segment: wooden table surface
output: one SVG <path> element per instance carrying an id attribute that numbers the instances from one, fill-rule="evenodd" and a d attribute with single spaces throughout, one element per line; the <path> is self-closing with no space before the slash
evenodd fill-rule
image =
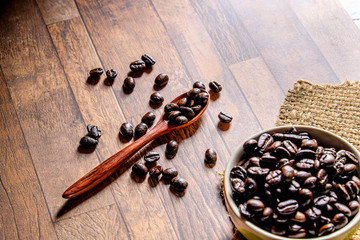
<path id="1" fill-rule="evenodd" d="M 318 83 L 336 84 L 347 80 L 358 81 L 360 74 L 360 32 L 337 0 L 148 0 L 102 0 L 56 0 L 4 0 L 0 12 L 0 184 L 0 239 L 231 239 L 233 228 L 219 193 L 220 181 L 219 173 L 224 169 L 231 153 L 241 141 L 262 129 L 274 126 L 281 105 L 288 90 L 299 78 Z M 66 188 L 101 162 L 129 144 L 120 141 L 118 133 L 121 124 L 127 121 L 135 125 L 139 123 L 142 115 L 152 110 L 159 119 L 162 108 L 152 109 L 148 102 L 155 77 L 160 73 L 167 73 L 170 78 L 168 85 L 159 91 L 167 101 L 188 90 L 195 81 L 217 81 L 223 85 L 223 91 L 217 96 L 213 95 L 209 106 L 200 121 L 188 128 L 165 136 L 152 142 L 108 179 L 92 191 L 72 200 L 63 199 L 61 195 Z M 159 163 L 164 167 L 175 167 L 190 185 L 182 198 L 176 196 L 161 181 L 155 188 L 146 180 L 138 184 L 130 177 L 131 165 L 151 150 L 159 152 L 161 156 Z M 125 94 L 122 88 L 123 81 L 130 71 L 129 63 L 140 58 L 145 52 L 157 60 L 153 68 L 136 77 L 136 86 L 132 94 Z M 81 137 L 86 135 L 86 124 L 99 125 L 103 134 L 95 151 L 91 153 L 80 153 L 77 148 Z M 117 70 L 118 76 L 112 86 L 106 86 L 103 75 L 96 85 L 87 84 L 88 71 L 96 67 Z M 179 141 L 179 153 L 171 161 L 164 157 L 165 144 L 171 139 Z M 204 166 L 204 153 L 207 148 L 214 148 L 218 154 L 218 161 L 214 169 Z M 229 126 L 221 126 L 217 116 L 220 111 L 228 112 L 234 118 Z"/>

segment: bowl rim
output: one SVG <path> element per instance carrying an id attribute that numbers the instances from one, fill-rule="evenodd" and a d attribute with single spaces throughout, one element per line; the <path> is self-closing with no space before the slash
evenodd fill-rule
<path id="1" fill-rule="evenodd" d="M 233 199 L 231 195 L 232 195 L 230 179 L 230 172 L 233 166 L 235 166 L 239 160 L 239 156 L 243 150 L 243 146 L 244 142 L 248 140 L 253 138 L 257 139 L 260 135 L 266 132 L 274 132 L 278 131 L 280 132 L 293 127 L 301 131 L 313 131 L 323 133 L 328 135 L 333 138 L 335 138 L 339 141 L 346 145 L 351 152 L 353 152 L 360 160 L 360 152 L 350 143 L 346 140 L 336 134 L 326 130 L 316 127 L 305 125 L 286 125 L 284 126 L 279 126 L 265 129 L 255 134 L 241 142 L 232 153 L 228 162 L 225 169 L 224 178 L 224 190 L 225 200 L 228 204 L 231 209 L 240 220 L 251 229 L 270 239 L 289 240 L 294 238 L 285 237 L 278 235 L 272 233 L 266 230 L 259 227 L 255 224 L 241 216 L 240 212 Z M 339 236 L 350 231 L 354 227 L 359 224 L 360 218 L 360 209 L 359 212 L 342 228 L 333 232 L 333 233 L 319 237 L 309 238 L 300 238 L 298 239 L 311 240 L 322 240 L 331 239 Z M 358 166 L 357 165 L 359 171 L 360 162 Z M 226 191 L 227 188 L 230 191 Z"/>

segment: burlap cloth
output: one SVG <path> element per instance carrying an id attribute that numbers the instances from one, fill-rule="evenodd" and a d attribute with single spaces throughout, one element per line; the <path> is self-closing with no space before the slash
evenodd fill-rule
<path id="1" fill-rule="evenodd" d="M 347 140 L 360 150 L 360 86 L 359 82 L 345 82 L 337 85 L 327 84 L 322 85 L 314 84 L 310 82 L 302 80 L 298 80 L 294 85 L 294 89 L 290 89 L 281 107 L 278 119 L 275 125 L 309 125 L 325 129 L 337 134 Z M 232 240 L 245 239 L 236 229 Z M 360 240 L 360 229 L 353 235 L 352 240 Z"/>

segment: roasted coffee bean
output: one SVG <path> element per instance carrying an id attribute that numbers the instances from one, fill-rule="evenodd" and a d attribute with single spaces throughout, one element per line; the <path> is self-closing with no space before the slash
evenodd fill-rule
<path id="1" fill-rule="evenodd" d="M 200 81 L 196 81 L 193 85 L 193 88 L 199 88 L 205 90 L 206 90 L 206 87 L 204 83 Z"/>
<path id="2" fill-rule="evenodd" d="M 195 103 L 197 104 L 204 105 L 208 102 L 209 98 L 209 94 L 206 92 L 203 92 L 199 93 L 195 99 Z"/>
<path id="3" fill-rule="evenodd" d="M 153 163 L 159 160 L 160 158 L 160 154 L 156 152 L 148 152 L 144 157 L 145 162 L 148 163 L 148 164 Z"/>
<path id="4" fill-rule="evenodd" d="M 98 77 L 102 75 L 104 71 L 102 68 L 95 68 L 91 70 L 90 69 L 89 75 L 90 73 L 90 76 L 94 77 Z"/>
<path id="5" fill-rule="evenodd" d="M 327 183 L 324 185 L 319 189 L 321 194 L 327 194 L 331 189 L 332 191 L 333 185 L 331 183 Z"/>
<path id="6" fill-rule="evenodd" d="M 195 116 L 195 112 L 189 107 L 185 107 L 183 106 L 179 108 L 181 109 L 180 110 L 182 114 L 183 115 L 189 119 L 191 119 Z"/>
<path id="7" fill-rule="evenodd" d="M 308 205 L 312 202 L 313 198 L 313 194 L 311 190 L 306 188 L 302 188 L 299 192 L 299 202 L 303 207 Z"/>
<path id="8" fill-rule="evenodd" d="M 162 172 L 162 167 L 160 165 L 156 165 L 158 166 L 155 166 L 149 170 L 149 176 L 152 178 L 156 178 L 160 176 Z"/>
<path id="9" fill-rule="evenodd" d="M 303 158 L 310 159 L 314 160 L 316 155 L 316 152 L 310 149 L 301 149 L 295 154 L 296 158 L 301 159 L 305 159 Z"/>
<path id="10" fill-rule="evenodd" d="M 273 137 L 269 134 L 267 133 L 262 134 L 259 138 L 258 143 L 258 147 L 260 151 L 264 152 L 268 147 L 272 145 L 274 141 Z"/>
<path id="11" fill-rule="evenodd" d="M 338 213 L 336 214 L 335 214 L 331 221 L 331 223 L 333 223 L 335 227 L 335 230 L 337 230 L 345 226 L 348 222 L 348 217 L 347 217 L 342 213 Z"/>
<path id="12" fill-rule="evenodd" d="M 134 89 L 136 84 L 135 85 L 135 81 L 134 78 L 130 77 L 128 77 L 124 79 L 123 85 L 123 89 L 127 91 L 130 91 Z"/>
<path id="13" fill-rule="evenodd" d="M 314 160 L 310 159 L 303 159 L 299 161 L 294 165 L 298 168 L 298 169 L 306 171 L 311 171 L 313 169 L 314 165 Z"/>
<path id="14" fill-rule="evenodd" d="M 355 171 L 356 169 L 356 165 L 352 163 L 348 163 L 344 165 L 344 173 L 348 175 Z"/>
<path id="15" fill-rule="evenodd" d="M 290 158 L 291 156 L 290 152 L 284 147 L 281 146 L 279 147 L 274 150 L 274 154 L 278 159 L 285 158 Z M 276 142 L 278 142 L 277 140 Z"/>
<path id="16" fill-rule="evenodd" d="M 187 92 L 187 97 L 190 99 L 194 99 L 201 93 L 201 89 L 197 88 L 194 88 L 190 90 Z"/>
<path id="17" fill-rule="evenodd" d="M 242 179 L 238 178 L 232 178 L 231 181 L 234 193 L 240 196 L 241 195 L 245 194 L 246 190 L 245 187 L 245 183 Z"/>
<path id="18" fill-rule="evenodd" d="M 356 199 L 355 198 L 359 193 L 359 188 L 355 182 L 350 180 L 351 181 L 348 181 L 345 185 L 345 187 L 348 193 L 352 199 Z"/>
<path id="19" fill-rule="evenodd" d="M 177 141 L 173 140 L 171 140 L 167 143 L 165 153 L 167 157 L 174 158 L 177 153 L 178 149 L 178 145 Z"/>
<path id="20" fill-rule="evenodd" d="M 276 185 L 280 183 L 281 183 L 282 179 L 282 174 L 281 170 L 273 170 L 275 171 L 270 171 L 268 175 L 265 178 L 266 182 L 270 184 L 271 185 Z"/>
<path id="21" fill-rule="evenodd" d="M 178 106 L 187 106 L 188 100 L 185 96 L 184 98 L 181 98 L 177 103 Z"/>
<path id="22" fill-rule="evenodd" d="M 145 123 L 142 123 L 138 124 L 135 128 L 135 130 L 134 135 L 136 139 L 140 138 L 144 135 L 145 135 L 148 129 L 148 127 Z"/>
<path id="23" fill-rule="evenodd" d="M 286 229 L 284 227 L 276 225 L 275 225 L 271 227 L 271 233 L 281 236 L 285 236 L 286 234 Z"/>
<path id="24" fill-rule="evenodd" d="M 149 127 L 151 127 L 156 117 L 156 116 L 153 112 L 149 111 L 151 112 L 148 112 L 142 117 L 141 122 L 146 124 Z"/>
<path id="25" fill-rule="evenodd" d="M 163 169 L 162 175 L 165 180 L 170 180 L 178 175 L 178 171 L 174 168 L 168 168 L 164 170 Z"/>
<path id="26" fill-rule="evenodd" d="M 146 166 L 143 164 L 139 162 L 138 162 L 134 164 L 132 168 L 132 172 L 137 176 L 139 177 L 143 177 L 147 174 L 148 170 Z"/>
<path id="27" fill-rule="evenodd" d="M 278 204 L 277 206 L 277 210 L 280 214 L 285 215 L 293 214 L 294 213 L 298 210 L 299 206 L 298 202 L 294 199 L 289 199 L 284 201 L 283 201 Z"/>
<path id="28" fill-rule="evenodd" d="M 97 140 L 98 139 L 101 137 L 101 131 L 99 127 L 95 125 L 90 124 L 88 125 L 87 126 L 88 135 L 93 138 Z"/>
<path id="29" fill-rule="evenodd" d="M 188 122 L 188 118 L 185 117 L 185 116 L 179 115 L 181 116 L 176 117 L 174 120 L 175 125 L 182 125 L 187 123 Z"/>
<path id="30" fill-rule="evenodd" d="M 114 80 L 117 76 L 117 72 L 113 69 L 108 70 L 106 71 L 106 75 L 109 80 Z"/>
<path id="31" fill-rule="evenodd" d="M 345 216 L 350 217 L 351 215 L 351 210 L 344 204 L 337 202 L 338 203 L 334 203 L 334 207 L 339 211 L 337 212 L 343 213 Z"/>
<path id="32" fill-rule="evenodd" d="M 132 71 L 136 72 L 144 70 L 146 66 L 145 62 L 142 60 L 139 60 L 131 62 L 129 66 Z"/>
<path id="33" fill-rule="evenodd" d="M 188 186 L 188 182 L 184 179 L 180 177 L 176 177 L 172 179 L 170 183 L 170 187 L 176 191 L 179 192 L 181 192 L 185 191 Z"/>
<path id="34" fill-rule="evenodd" d="M 348 205 L 349 209 L 351 210 L 351 214 L 350 217 L 352 217 L 359 211 L 359 207 L 360 205 L 358 201 L 357 200 L 353 200 L 349 202 Z"/>
<path id="35" fill-rule="evenodd" d="M 333 232 L 334 230 L 335 232 L 335 227 L 333 223 L 330 223 L 326 224 L 321 227 L 320 228 L 318 232 L 318 236 L 322 236 Z"/>
<path id="36" fill-rule="evenodd" d="M 319 208 L 322 208 L 329 203 L 330 198 L 328 196 L 324 195 L 320 196 L 319 196 L 314 199 L 314 205 Z"/>
<path id="37" fill-rule="evenodd" d="M 242 216 L 250 219 L 252 217 L 252 213 L 251 213 L 247 210 L 247 206 L 245 202 L 244 204 L 240 204 L 239 207 L 239 211 Z"/>
<path id="38" fill-rule="evenodd" d="M 315 220 L 319 218 L 320 218 L 321 214 L 322 214 L 321 210 L 313 206 L 314 207 L 311 207 L 305 211 L 305 215 L 306 215 L 308 219 Z"/>
<path id="39" fill-rule="evenodd" d="M 257 140 L 253 139 L 249 139 L 251 140 L 246 140 L 248 141 L 244 142 L 243 147 L 244 151 L 248 153 L 253 153 L 257 147 L 258 143 Z M 360 184 L 360 179 L 359 182 Z"/>
<path id="40" fill-rule="evenodd" d="M 154 92 L 156 93 L 151 94 L 150 99 L 150 103 L 157 105 L 162 103 L 164 100 L 163 96 L 158 92 Z"/>
<path id="41" fill-rule="evenodd" d="M 194 111 L 195 115 L 196 114 L 200 112 L 202 108 L 202 106 L 200 105 L 195 105 L 190 108 Z"/>
<path id="42" fill-rule="evenodd" d="M 222 91 L 222 85 L 219 83 L 215 81 L 213 81 L 209 83 L 209 88 L 215 93 L 220 93 L 218 92 Z"/>
<path id="43" fill-rule="evenodd" d="M 290 220 L 294 221 L 292 222 L 302 223 L 306 222 L 306 215 L 303 213 L 299 211 L 297 211 L 293 217 L 292 216 Z"/>
<path id="44" fill-rule="evenodd" d="M 274 151 L 278 148 L 282 146 L 282 142 L 280 141 L 275 141 L 267 148 L 267 152 L 268 151 L 272 153 L 274 153 Z"/>
<path id="45" fill-rule="evenodd" d="M 285 166 L 293 166 L 294 160 L 290 160 L 285 158 L 281 159 L 277 162 L 277 163 L 275 167 L 278 169 L 280 169 Z M 294 172 L 294 176 L 296 172 L 296 171 L 295 169 Z"/>
<path id="46" fill-rule="evenodd" d="M 334 155 L 330 154 L 324 154 L 320 157 L 320 161 L 321 165 L 326 166 L 326 167 L 331 166 L 335 163 L 335 159 Z"/>
<path id="47" fill-rule="evenodd" d="M 264 221 L 268 219 L 272 216 L 273 212 L 273 209 L 270 207 L 265 207 L 263 210 L 261 217 L 261 221 Z"/>
<path id="48" fill-rule="evenodd" d="M 227 113 L 225 112 L 220 112 L 218 115 L 219 120 L 224 123 L 230 123 L 232 121 L 233 117 Z"/>
<path id="49" fill-rule="evenodd" d="M 298 149 L 297 147 L 294 143 L 289 140 L 285 140 L 284 142 L 283 140 L 283 145 L 288 151 L 291 155 L 292 156 L 293 156 L 297 153 Z"/>
<path id="50" fill-rule="evenodd" d="M 99 141 L 89 136 L 85 136 L 80 139 L 80 146 L 87 149 L 93 149 L 97 146 L 98 142 Z"/>
<path id="51" fill-rule="evenodd" d="M 318 148 L 318 144 L 316 140 L 317 139 L 304 139 L 301 144 L 301 149 L 307 149 L 316 150 Z"/>
<path id="52" fill-rule="evenodd" d="M 246 202 L 247 206 L 247 210 L 251 213 L 258 213 L 263 211 L 265 206 L 263 202 L 260 200 L 256 199 L 252 198 L 254 199 L 250 199 Z"/>
<path id="53" fill-rule="evenodd" d="M 285 165 L 285 166 L 281 168 L 281 179 L 286 182 L 290 182 L 294 177 L 295 176 L 294 169 L 294 168 L 288 165 Z"/>
<path id="54" fill-rule="evenodd" d="M 297 181 L 293 180 L 292 180 L 288 186 L 286 190 L 291 193 L 298 193 L 300 191 L 301 187 L 301 186 Z"/>
<path id="55" fill-rule="evenodd" d="M 307 178 L 312 176 L 311 172 L 304 171 L 300 170 L 300 171 L 295 170 L 295 178 L 301 180 L 305 181 L 306 178 L 307 180 Z"/>
<path id="56" fill-rule="evenodd" d="M 254 177 L 265 177 L 270 171 L 270 169 L 268 168 L 254 167 L 250 167 L 247 172 Z"/>
<path id="57" fill-rule="evenodd" d="M 317 178 L 313 176 L 310 177 L 307 178 L 307 180 L 306 178 L 303 184 L 304 187 L 307 188 L 311 189 L 316 187 L 317 182 Z"/>
<path id="58" fill-rule="evenodd" d="M 351 179 L 353 181 L 357 184 L 358 187 L 360 187 L 360 181 L 359 177 L 358 177 L 354 175 L 353 175 Z"/>
<path id="59" fill-rule="evenodd" d="M 249 164 L 252 166 L 255 166 L 260 167 L 260 158 L 256 157 L 255 155 L 253 158 L 252 156 L 249 160 Z"/>
<path id="60" fill-rule="evenodd" d="M 217 154 L 215 150 L 211 148 L 210 148 L 205 151 L 205 163 L 208 164 L 215 164 L 217 160 Z"/>
<path id="61" fill-rule="evenodd" d="M 247 192 L 247 193 L 252 194 L 256 193 L 258 188 L 257 185 L 256 181 L 253 179 L 249 177 L 250 178 L 246 178 L 245 183 L 245 188 Z"/>
<path id="62" fill-rule="evenodd" d="M 127 122 L 125 123 L 123 123 L 120 128 L 120 133 L 124 138 L 129 140 L 133 137 L 134 133 L 134 129 L 132 124 Z"/>
<path id="63" fill-rule="evenodd" d="M 171 112 L 170 112 L 168 116 L 168 119 L 170 123 L 175 123 L 175 119 L 182 114 L 180 111 L 176 110 Z"/>
<path id="64" fill-rule="evenodd" d="M 146 66 L 151 66 L 155 64 L 156 62 L 152 57 L 146 54 L 145 54 L 141 56 L 141 60 L 145 62 Z"/>
<path id="65" fill-rule="evenodd" d="M 233 167 L 230 173 L 231 178 L 238 178 L 244 181 L 247 177 L 247 172 L 243 167 L 239 166 L 235 166 L 234 169 Z"/>
<path id="66" fill-rule="evenodd" d="M 164 108 L 165 113 L 168 114 L 173 111 L 179 111 L 180 109 L 178 105 L 178 104 L 170 102 L 171 103 L 167 103 Z"/>
<path id="67" fill-rule="evenodd" d="M 163 87 L 168 84 L 169 79 L 168 75 L 164 73 L 159 74 L 157 77 L 156 77 L 154 81 L 154 85 L 158 87 Z"/>
<path id="68" fill-rule="evenodd" d="M 303 139 L 300 135 L 288 133 L 289 134 L 283 133 L 275 133 L 271 135 L 275 140 L 286 141 L 284 140 L 289 140 L 293 142 L 296 146 L 300 146 Z"/>
<path id="69" fill-rule="evenodd" d="M 328 181 L 329 176 L 328 175 L 325 169 L 321 169 L 317 172 L 316 176 L 318 179 L 318 183 L 321 185 L 325 185 Z"/>
<path id="70" fill-rule="evenodd" d="M 305 229 L 303 228 L 299 229 L 297 232 L 293 232 L 287 235 L 287 237 L 292 238 L 303 238 L 305 237 L 307 233 Z"/>
<path id="71" fill-rule="evenodd" d="M 358 157 L 357 159 L 356 155 L 351 152 L 347 151 L 345 151 L 345 155 L 348 161 L 350 161 L 355 164 L 358 164 L 359 162 Z"/>
<path id="72" fill-rule="evenodd" d="M 347 190 L 344 185 L 340 184 L 336 184 L 335 187 L 339 197 L 345 200 L 345 201 L 349 201 L 351 198 Z"/>

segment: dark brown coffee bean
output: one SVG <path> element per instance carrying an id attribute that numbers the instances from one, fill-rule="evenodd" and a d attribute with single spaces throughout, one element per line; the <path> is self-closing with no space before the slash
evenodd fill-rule
<path id="1" fill-rule="evenodd" d="M 281 179 L 286 182 L 290 182 L 294 177 L 295 176 L 294 169 L 294 168 L 288 165 L 285 165 L 285 166 L 281 168 L 281 175 L 282 175 Z"/>
<path id="2" fill-rule="evenodd" d="M 268 147 L 272 145 L 274 141 L 273 137 L 269 134 L 267 133 L 262 134 L 259 138 L 258 143 L 258 147 L 260 151 L 264 152 Z"/>
<path id="3" fill-rule="evenodd" d="M 175 119 L 182 114 L 180 111 L 176 110 L 171 112 L 170 112 L 168 116 L 168 119 L 170 123 L 174 123 L 175 125 Z"/>
<path id="4" fill-rule="evenodd" d="M 101 131 L 99 127 L 95 125 L 90 124 L 88 125 L 87 126 L 88 135 L 93 138 L 97 140 L 98 139 L 101 137 Z"/>
<path id="5" fill-rule="evenodd" d="M 265 207 L 263 210 L 261 217 L 261 221 L 264 221 L 268 219 L 272 216 L 273 212 L 273 209 L 270 207 Z"/>
<path id="6" fill-rule="evenodd" d="M 313 198 L 313 194 L 311 190 L 306 188 L 302 188 L 299 192 L 299 202 L 303 207 L 308 205 L 312 202 Z"/>
<path id="7" fill-rule="evenodd" d="M 360 204 L 359 203 L 357 200 L 352 200 L 354 201 L 350 201 L 348 204 L 349 209 L 351 210 L 351 214 L 350 217 L 352 217 L 356 214 L 358 213 Z"/>
<path id="8" fill-rule="evenodd" d="M 271 230 L 271 233 L 281 236 L 285 236 L 286 234 L 286 229 L 284 227 L 276 225 L 274 225 L 273 227 L 272 225 L 270 232 Z"/>
<path id="9" fill-rule="evenodd" d="M 219 120 L 222 122 L 226 123 L 230 123 L 232 121 L 233 117 L 227 113 L 225 112 L 220 112 L 218 115 Z"/>
<path id="10" fill-rule="evenodd" d="M 280 141 L 274 141 L 273 144 L 270 145 L 267 149 L 267 151 L 274 153 L 274 151 L 278 148 L 282 146 L 282 142 Z"/>
<path id="11" fill-rule="evenodd" d="M 333 223 L 335 227 L 335 230 L 337 230 L 345 226 L 348 222 L 348 218 L 342 213 L 339 213 L 335 214 L 331 221 L 331 223 Z"/>
<path id="12" fill-rule="evenodd" d="M 135 163 L 132 168 L 132 172 L 137 176 L 139 177 L 143 177 L 147 174 L 148 170 L 147 167 L 143 164 L 139 162 L 137 163 Z"/>
<path id="13" fill-rule="evenodd" d="M 146 66 L 151 66 L 155 64 L 156 62 L 152 57 L 146 54 L 145 54 L 141 56 L 141 60 L 145 62 Z"/>
<path id="14" fill-rule="evenodd" d="M 208 102 L 209 98 L 209 94 L 206 92 L 202 92 L 200 93 L 199 93 L 195 99 L 195 104 L 205 105 Z"/>
<path id="15" fill-rule="evenodd" d="M 294 160 L 290 160 L 285 158 L 281 159 L 277 162 L 277 163 L 275 167 L 278 169 L 280 169 L 285 166 L 293 166 Z M 294 176 L 296 172 L 296 171 L 295 169 L 294 172 Z"/>
<path id="16" fill-rule="evenodd" d="M 217 154 L 215 150 L 211 148 L 210 148 L 206 150 L 205 155 L 205 163 L 208 164 L 215 164 L 217 160 Z"/>
<path id="17" fill-rule="evenodd" d="M 260 158 L 256 157 L 255 155 L 253 158 L 252 156 L 249 160 L 249 164 L 252 166 L 255 166 L 260 167 Z"/>
<path id="18" fill-rule="evenodd" d="M 127 123 L 123 123 L 120 128 L 120 133 L 125 139 L 130 140 L 132 138 L 134 133 L 133 126 L 131 123 L 125 122 Z"/>
<path id="19" fill-rule="evenodd" d="M 344 165 L 344 173 L 349 175 L 350 174 L 356 170 L 356 165 L 352 163 L 348 163 Z"/>
<path id="20" fill-rule="evenodd" d="M 154 167 L 149 170 L 149 176 L 152 178 L 156 178 L 160 176 L 162 172 L 162 167 L 159 165 L 158 165 Z"/>
<path id="21" fill-rule="evenodd" d="M 298 149 L 296 145 L 292 142 L 289 140 L 285 140 L 284 142 L 283 140 L 283 145 L 291 155 L 291 156 L 295 156 L 296 152 L 297 154 Z"/>
<path id="22" fill-rule="evenodd" d="M 263 211 L 265 206 L 263 202 L 261 200 L 255 199 L 254 198 L 252 199 L 247 200 L 246 205 L 247 203 L 247 210 L 251 213 L 261 212 Z"/>
<path id="23" fill-rule="evenodd" d="M 316 187 L 317 179 L 315 176 L 310 176 L 312 177 L 308 177 L 307 180 L 306 178 L 303 184 L 304 187 L 307 188 L 311 189 Z"/>
<path id="24" fill-rule="evenodd" d="M 307 233 L 305 229 L 303 228 L 300 229 L 296 232 L 291 233 L 287 235 L 287 237 L 292 238 L 302 238 L 306 237 Z"/>
<path id="25" fill-rule="evenodd" d="M 169 158 L 174 158 L 177 153 L 178 149 L 178 145 L 177 141 L 173 140 L 171 140 L 167 143 L 165 153 L 168 158 L 171 157 Z"/>
<path id="26" fill-rule="evenodd" d="M 169 79 L 168 75 L 164 73 L 159 74 L 157 77 L 156 77 L 154 81 L 154 85 L 158 87 L 163 87 L 168 84 Z"/>
<path id="27" fill-rule="evenodd" d="M 150 103 L 157 105 L 162 103 L 164 100 L 163 96 L 158 92 L 154 92 L 156 93 L 151 94 L 150 99 Z"/>
<path id="28" fill-rule="evenodd" d="M 188 100 L 185 96 L 184 98 L 181 98 L 177 103 L 178 106 L 187 106 Z"/>
<path id="29" fill-rule="evenodd" d="M 281 146 L 277 148 L 274 151 L 274 155 L 279 159 L 286 158 L 290 158 L 291 156 L 290 152 L 284 147 Z M 278 142 L 277 140 L 276 142 Z"/>
<path id="30" fill-rule="evenodd" d="M 243 147 L 244 151 L 248 153 L 253 153 L 257 147 L 258 143 L 257 140 L 253 139 L 249 139 L 251 140 L 246 140 L 248 141 L 244 142 Z M 360 180 L 359 181 L 360 183 Z"/>
<path id="31" fill-rule="evenodd" d="M 307 178 L 312 176 L 311 172 L 306 171 L 302 171 L 303 170 L 299 171 L 295 171 L 295 178 L 299 179 L 304 181 L 306 178 L 307 180 Z"/>
<path id="32" fill-rule="evenodd" d="M 174 190 L 178 192 L 181 192 L 185 191 L 188 186 L 188 182 L 184 179 L 180 177 L 176 177 L 171 180 L 170 187 L 174 189 Z"/>
<path id="33" fill-rule="evenodd" d="M 135 139 L 139 139 L 140 138 L 144 135 L 145 135 L 148 129 L 148 127 L 145 123 L 141 123 L 139 124 L 135 127 L 135 131 L 134 133 Z"/>
<path id="34" fill-rule="evenodd" d="M 316 150 L 318 148 L 318 144 L 316 139 L 304 139 L 301 144 L 301 149 L 307 149 Z"/>
<path id="35" fill-rule="evenodd" d="M 177 117 L 174 119 L 175 126 L 176 125 L 182 125 L 187 123 L 188 122 L 188 118 L 184 117 L 186 116 L 181 116 L 181 115 Z"/>
<path id="36" fill-rule="evenodd" d="M 240 204 L 239 207 L 239 211 L 242 216 L 249 219 L 252 217 L 252 213 L 251 213 L 247 210 L 247 206 L 246 203 L 242 203 L 244 204 Z"/>
<path id="37" fill-rule="evenodd" d="M 338 203 L 334 203 L 334 207 L 336 208 L 338 212 L 343 213 L 345 216 L 350 217 L 351 215 L 351 210 L 344 204 L 337 202 Z"/>
<path id="38" fill-rule="evenodd" d="M 156 116 L 153 112 L 149 111 L 151 112 L 148 112 L 142 117 L 141 122 L 146 124 L 149 127 L 151 127 L 156 117 Z"/>
<path id="39" fill-rule="evenodd" d="M 195 115 L 195 113 L 191 108 L 182 106 L 181 108 L 180 106 L 180 110 L 182 114 L 183 115 L 189 119 L 192 119 Z"/>
<path id="40" fill-rule="evenodd" d="M 178 104 L 170 102 L 171 103 L 167 103 L 164 108 L 165 113 L 168 114 L 173 111 L 179 111 L 180 109 L 178 105 Z"/>
<path id="41" fill-rule="evenodd" d="M 339 197 L 347 201 L 349 201 L 351 198 L 347 190 L 344 185 L 340 184 L 336 184 L 335 187 Z"/>
<path id="42" fill-rule="evenodd" d="M 160 154 L 156 152 L 148 152 L 144 157 L 145 162 L 148 163 L 148 164 L 153 163 L 159 160 L 160 158 Z"/>
<path id="43" fill-rule="evenodd" d="M 324 195 L 320 196 L 319 196 L 314 199 L 314 204 L 316 207 L 321 208 L 325 206 L 325 205 L 329 203 L 330 198 L 328 196 Z"/>
<path id="44" fill-rule="evenodd" d="M 142 60 L 139 60 L 131 62 L 129 66 L 132 71 L 136 72 L 144 70 L 146 66 L 145 62 Z"/>
<path id="45" fill-rule="evenodd" d="M 200 81 L 196 81 L 193 85 L 193 88 L 197 88 L 201 89 L 206 90 L 206 87 L 204 83 Z"/>
<path id="46" fill-rule="evenodd" d="M 194 99 L 201 93 L 201 89 L 197 88 L 194 88 L 190 90 L 187 92 L 187 97 L 190 99 Z"/>
<path id="47" fill-rule="evenodd" d="M 348 161 L 353 162 L 351 163 L 358 164 L 359 162 L 359 161 L 355 154 L 351 152 L 347 151 L 345 151 L 345 155 Z"/>
<path id="48" fill-rule="evenodd" d="M 97 146 L 98 142 L 99 141 L 89 136 L 85 136 L 80 139 L 80 146 L 87 149 L 93 149 Z"/>
<path id="49" fill-rule="evenodd" d="M 332 166 L 335 162 L 335 158 L 333 154 L 323 154 L 320 159 L 320 164 L 327 167 L 330 166 Z"/>
<path id="50" fill-rule="evenodd" d="M 356 199 L 355 198 L 359 193 L 359 188 L 355 182 L 350 180 L 351 181 L 348 181 L 345 185 L 345 187 L 348 193 L 352 199 Z"/>
<path id="51" fill-rule="evenodd" d="M 127 91 L 132 91 L 135 87 L 136 84 L 134 78 L 130 77 L 128 77 L 124 79 L 123 85 L 123 89 Z"/>
<path id="52" fill-rule="evenodd" d="M 270 184 L 271 185 L 276 185 L 280 183 L 281 183 L 282 179 L 282 174 L 281 170 L 273 170 L 275 171 L 270 171 L 268 175 L 265 178 L 266 182 Z"/>
<path id="53" fill-rule="evenodd" d="M 168 168 L 164 170 L 163 169 L 162 175 L 163 173 L 163 178 L 166 180 L 170 180 L 177 176 L 178 175 L 178 171 L 174 168 Z"/>
<path id="54" fill-rule="evenodd" d="M 328 175 L 325 169 L 321 169 L 317 172 L 316 176 L 318 179 L 318 183 L 321 185 L 325 185 L 328 181 L 329 176 Z"/>
<path id="55" fill-rule="evenodd" d="M 202 106 L 200 105 L 195 105 L 190 108 L 194 111 L 195 115 L 196 114 L 200 112 L 202 108 Z"/>
<path id="56" fill-rule="evenodd" d="M 321 236 L 326 235 L 333 232 L 334 230 L 335 232 L 335 227 L 333 223 L 329 223 L 327 224 L 326 224 L 320 227 L 319 231 L 318 232 L 318 236 Z"/>
<path id="57" fill-rule="evenodd" d="M 299 161 L 295 164 L 298 169 L 306 171 L 312 171 L 314 166 L 314 160 L 310 159 L 303 159 Z"/>
<path id="58" fill-rule="evenodd" d="M 302 137 L 296 134 L 287 133 L 289 134 L 283 133 L 276 133 L 272 134 L 272 136 L 275 140 L 275 141 L 279 140 L 282 141 L 289 140 L 293 142 L 296 146 L 300 146 L 303 139 Z"/>
<path id="59" fill-rule="evenodd" d="M 310 149 L 301 149 L 295 154 L 297 155 L 295 155 L 297 159 L 302 159 L 307 158 L 305 159 L 310 159 L 314 160 L 315 158 L 316 152 Z"/>
<path id="60" fill-rule="evenodd" d="M 90 70 L 89 74 L 91 75 L 89 76 L 97 77 L 101 76 L 103 74 L 104 70 L 101 68 L 95 68 L 91 70 Z"/>
<path id="61" fill-rule="evenodd" d="M 360 181 L 359 177 L 358 177 L 354 175 L 353 175 L 351 179 L 353 181 L 357 184 L 358 187 L 360 187 Z"/>
<path id="62" fill-rule="evenodd" d="M 253 167 L 255 166 L 248 168 L 248 174 L 252 175 L 254 177 L 265 177 L 270 171 L 270 169 L 269 168 Z"/>
<path id="63" fill-rule="evenodd" d="M 238 178 L 244 181 L 247 177 L 247 171 L 241 166 L 236 166 L 234 167 L 233 167 L 230 173 L 231 178 Z"/>
<path id="64" fill-rule="evenodd" d="M 322 212 L 321 211 L 321 210 L 313 206 L 314 207 L 311 207 L 305 211 L 305 215 L 306 215 L 308 219 L 315 220 L 321 217 Z"/>
<path id="65" fill-rule="evenodd" d="M 114 80 L 117 76 L 117 72 L 113 69 L 108 70 L 106 71 L 106 75 L 109 80 Z"/>
<path id="66" fill-rule="evenodd" d="M 222 91 L 222 85 L 219 83 L 215 81 L 213 81 L 209 83 L 209 88 L 215 93 L 220 93 L 218 92 Z"/>
<path id="67" fill-rule="evenodd" d="M 277 210 L 280 214 L 285 215 L 293 214 L 294 213 L 298 210 L 299 206 L 298 202 L 294 199 L 289 199 L 284 201 L 283 201 L 278 204 L 277 206 Z"/>
<path id="68" fill-rule="evenodd" d="M 293 217 L 292 216 L 290 220 L 292 220 L 294 222 L 298 223 L 302 223 L 306 222 L 306 215 L 303 213 L 299 211 L 297 211 Z"/>
<path id="69" fill-rule="evenodd" d="M 231 181 L 234 193 L 240 196 L 240 195 L 244 195 L 246 192 L 245 186 L 245 182 L 241 179 L 237 178 L 232 178 Z"/>

